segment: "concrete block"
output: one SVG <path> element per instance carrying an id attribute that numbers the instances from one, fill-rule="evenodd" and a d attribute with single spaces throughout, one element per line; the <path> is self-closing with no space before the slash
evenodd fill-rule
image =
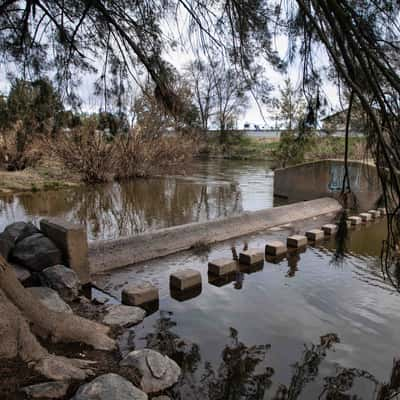
<path id="1" fill-rule="evenodd" d="M 381 216 L 381 212 L 378 210 L 369 210 L 368 213 L 371 214 L 372 218 L 375 219 L 380 217 Z"/>
<path id="2" fill-rule="evenodd" d="M 249 250 L 241 252 L 239 255 L 239 261 L 241 264 L 250 265 L 258 264 L 264 261 L 264 252 L 257 249 L 249 249 Z"/>
<path id="3" fill-rule="evenodd" d="M 362 222 L 362 221 L 361 217 L 357 216 L 352 216 L 348 218 L 348 222 L 349 220 L 352 226 L 361 224 Z"/>
<path id="4" fill-rule="evenodd" d="M 170 290 L 170 296 L 176 300 L 180 302 L 186 301 L 194 298 L 200 295 L 202 291 L 202 285 L 200 284 L 201 285 L 184 290 L 178 290 L 171 287 Z"/>
<path id="5" fill-rule="evenodd" d="M 44 219 L 40 221 L 40 229 L 48 238 L 52 240 L 62 253 L 64 264 L 74 270 L 80 281 L 83 285 L 91 282 L 88 255 L 88 246 L 86 230 L 82 225 L 73 224 L 59 219 L 51 220 L 46 220 Z"/>
<path id="6" fill-rule="evenodd" d="M 192 269 L 187 269 L 181 270 L 175 272 L 170 275 L 170 287 L 181 291 L 189 289 L 197 286 L 201 286 L 201 275 L 199 271 Z"/>
<path id="7" fill-rule="evenodd" d="M 372 220 L 372 218 L 371 214 L 367 213 L 360 213 L 359 215 L 361 218 L 363 222 L 367 222 Z"/>
<path id="8" fill-rule="evenodd" d="M 234 260 L 228 258 L 226 259 L 219 259 L 212 261 L 211 260 L 208 264 L 208 271 L 209 273 L 214 275 L 219 276 L 225 275 L 236 271 L 237 267 L 237 262 Z"/>
<path id="9" fill-rule="evenodd" d="M 158 288 L 153 285 L 149 282 L 141 282 L 137 283 L 133 283 L 126 285 L 122 291 L 122 303 L 126 305 L 140 306 L 144 304 L 158 301 L 159 297 L 159 293 Z"/>
<path id="10" fill-rule="evenodd" d="M 221 287 L 227 285 L 236 280 L 236 275 L 238 275 L 234 272 L 232 272 L 227 274 L 219 276 L 213 274 L 209 274 L 208 277 L 208 283 L 212 285 L 217 287 Z"/>
<path id="11" fill-rule="evenodd" d="M 265 254 L 271 255 L 274 256 L 282 255 L 287 253 L 287 247 L 283 242 L 279 241 L 270 241 L 266 243 L 265 250 Z"/>
<path id="12" fill-rule="evenodd" d="M 307 237 L 302 235 L 292 235 L 287 238 L 287 246 L 293 248 L 298 248 L 306 246 L 308 242 Z"/>
<path id="13" fill-rule="evenodd" d="M 324 231 L 320 229 L 314 229 L 306 232 L 306 234 L 305 234 L 309 241 L 315 241 L 313 242 L 320 240 L 324 238 Z"/>
<path id="14" fill-rule="evenodd" d="M 334 235 L 338 230 L 338 226 L 335 224 L 324 224 L 321 229 L 323 230 L 325 235 L 329 236 L 330 235 Z"/>

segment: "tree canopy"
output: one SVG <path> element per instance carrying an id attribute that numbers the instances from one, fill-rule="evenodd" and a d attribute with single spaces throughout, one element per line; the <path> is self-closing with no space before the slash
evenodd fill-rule
<path id="1" fill-rule="evenodd" d="M 322 104 L 322 94 L 319 89 L 324 75 L 337 84 L 340 91 L 346 90 L 350 94 L 348 104 L 348 116 L 350 120 L 353 103 L 360 104 L 367 118 L 366 134 L 371 155 L 376 163 L 384 191 L 384 202 L 389 211 L 389 234 L 385 253 L 389 254 L 395 250 L 400 231 L 400 183 L 398 175 L 400 168 L 399 102 L 400 94 L 399 57 L 399 3 L 389 0 L 287 0 L 283 2 L 268 0 L 122 0 L 113 1 L 93 0 L 65 0 L 61 2 L 46 0 L 4 0 L 0 5 L 0 46 L 3 64 L 11 62 L 22 76 L 39 75 L 51 70 L 62 92 L 68 94 L 71 102 L 75 101 L 73 87 L 79 84 L 77 71 L 90 71 L 98 74 L 99 85 L 106 99 L 111 90 L 107 85 L 110 75 L 120 77 L 119 82 L 138 79 L 144 69 L 154 82 L 155 94 L 170 112 L 178 113 L 185 106 L 173 90 L 174 67 L 164 60 L 167 52 L 183 43 L 206 57 L 213 58 L 217 51 L 229 66 L 240 72 L 250 91 L 256 92 L 266 62 L 283 72 L 289 63 L 301 60 L 302 85 L 308 108 L 306 121 L 310 123 L 315 119 Z M 289 42 L 287 54 L 282 60 L 272 45 L 276 38 L 284 38 Z"/>

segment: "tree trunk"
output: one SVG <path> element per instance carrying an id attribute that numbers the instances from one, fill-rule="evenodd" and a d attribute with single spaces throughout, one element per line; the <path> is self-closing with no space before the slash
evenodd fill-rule
<path id="1" fill-rule="evenodd" d="M 115 341 L 107 336 L 109 328 L 96 322 L 91 321 L 72 314 L 55 312 L 47 308 L 33 295 L 23 287 L 12 270 L 4 259 L 0 255 L 0 358 L 12 358 L 18 356 L 48 378 L 57 380 L 74 379 L 84 379 L 92 373 L 88 367 L 93 363 L 89 361 L 73 359 L 51 355 L 38 341 L 30 329 L 31 324 L 34 332 L 45 338 L 49 338 L 56 342 L 81 342 L 100 350 L 111 350 L 115 348 Z"/>

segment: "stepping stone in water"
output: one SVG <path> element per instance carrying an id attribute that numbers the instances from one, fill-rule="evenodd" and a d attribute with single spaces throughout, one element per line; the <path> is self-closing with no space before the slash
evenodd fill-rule
<path id="1" fill-rule="evenodd" d="M 219 260 L 210 261 L 208 264 L 208 272 L 213 275 L 220 276 L 224 275 L 229 274 L 236 271 L 237 265 L 236 261 L 231 259 L 217 259 Z"/>
<path id="2" fill-rule="evenodd" d="M 181 291 L 189 289 L 197 286 L 201 286 L 201 275 L 199 271 L 192 269 L 187 269 L 181 270 L 175 272 L 170 275 L 170 287 L 176 290 L 181 290 Z"/>
<path id="3" fill-rule="evenodd" d="M 257 249 L 249 249 L 249 250 L 241 252 L 239 255 L 239 261 L 241 264 L 250 265 L 258 264 L 264 261 L 264 252 Z"/>
<path id="4" fill-rule="evenodd" d="M 311 241 L 315 242 L 324 238 L 324 231 L 319 229 L 314 229 L 306 232 L 306 234 L 305 234 L 309 241 Z"/>
<path id="5" fill-rule="evenodd" d="M 338 230 L 338 226 L 335 224 L 324 224 L 321 229 L 323 230 L 325 235 L 329 236 L 330 235 L 334 235 Z"/>
<path id="6" fill-rule="evenodd" d="M 170 288 L 170 296 L 174 299 L 181 302 L 189 300 L 194 298 L 200 295 L 202 291 L 202 285 L 200 284 L 201 285 L 184 290 L 177 290 L 179 289 Z"/>
<path id="7" fill-rule="evenodd" d="M 387 213 L 385 208 L 378 208 L 378 211 L 382 214 L 380 215 L 385 216 Z"/>
<path id="8" fill-rule="evenodd" d="M 279 241 L 271 241 L 266 243 L 265 249 L 265 253 L 268 255 L 277 256 L 282 255 L 287 253 L 287 246 L 283 243 Z"/>
<path id="9" fill-rule="evenodd" d="M 349 220 L 352 226 L 361 224 L 362 220 L 361 217 L 357 216 L 352 216 L 348 218 L 348 222 Z"/>
<path id="10" fill-rule="evenodd" d="M 361 218 L 363 222 L 367 222 L 371 220 L 372 218 L 371 214 L 367 213 L 360 213 L 359 215 Z"/>
<path id="11" fill-rule="evenodd" d="M 375 219 L 380 217 L 381 215 L 380 211 L 376 210 L 369 210 L 368 213 L 371 214 L 372 218 Z"/>
<path id="12" fill-rule="evenodd" d="M 306 246 L 308 242 L 307 237 L 302 235 L 292 235 L 287 238 L 287 246 L 293 248 L 298 248 Z"/>
<path id="13" fill-rule="evenodd" d="M 123 289 L 122 294 L 122 303 L 126 305 L 140 306 L 144 304 L 158 301 L 159 295 L 158 288 L 154 286 L 149 282 L 142 282 L 136 283 L 129 284 Z"/>

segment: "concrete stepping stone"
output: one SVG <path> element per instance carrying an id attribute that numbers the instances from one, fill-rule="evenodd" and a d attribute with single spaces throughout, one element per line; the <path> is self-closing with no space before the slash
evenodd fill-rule
<path id="1" fill-rule="evenodd" d="M 227 259 L 219 259 L 211 261 L 208 264 L 208 272 L 213 275 L 220 276 L 228 274 L 235 272 L 237 268 L 237 264 L 235 260 L 230 259 L 226 258 Z"/>
<path id="2" fill-rule="evenodd" d="M 196 287 L 201 285 L 202 281 L 200 272 L 196 270 L 192 269 L 187 269 L 181 270 L 175 272 L 170 275 L 170 287 L 176 290 L 180 290 L 182 291 Z"/>
<path id="3" fill-rule="evenodd" d="M 372 218 L 375 219 L 380 217 L 381 216 L 381 212 L 378 210 L 369 210 L 368 213 L 371 214 Z"/>
<path id="4" fill-rule="evenodd" d="M 359 215 L 361 218 L 363 222 L 367 222 L 372 220 L 372 218 L 371 214 L 367 213 L 360 213 Z"/>
<path id="5" fill-rule="evenodd" d="M 349 220 L 352 226 L 361 224 L 362 222 L 362 221 L 361 217 L 357 216 L 350 216 L 352 217 L 348 217 L 348 222 Z"/>
<path id="6" fill-rule="evenodd" d="M 307 237 L 303 235 L 292 235 L 287 238 L 287 246 L 293 248 L 298 248 L 306 246 L 308 242 Z"/>
<path id="7" fill-rule="evenodd" d="M 158 288 L 153 285 L 149 282 L 140 282 L 138 283 L 132 283 L 127 285 L 122 291 L 122 303 L 126 305 L 139 306 L 144 304 L 153 302 L 157 302 L 159 298 L 159 293 Z"/>
<path id="8" fill-rule="evenodd" d="M 269 255 L 276 256 L 282 255 L 287 253 L 287 247 L 283 242 L 279 241 L 270 241 L 266 243 L 265 250 L 265 254 Z"/>
<path id="9" fill-rule="evenodd" d="M 333 235 L 338 231 L 338 226 L 335 224 L 324 224 L 321 229 L 325 232 L 323 233 L 328 236 Z"/>
<path id="10" fill-rule="evenodd" d="M 200 285 L 184 290 L 180 290 L 172 288 L 170 288 L 170 296 L 174 299 L 180 302 L 186 301 L 194 298 L 200 295 L 202 291 L 202 286 L 200 283 Z"/>
<path id="11" fill-rule="evenodd" d="M 325 235 L 323 230 L 319 229 L 314 229 L 307 231 L 306 234 L 305 234 L 309 241 L 311 241 L 315 242 L 323 239 Z"/>
<path id="12" fill-rule="evenodd" d="M 209 274 L 208 277 L 208 282 L 209 284 L 217 287 L 221 287 L 227 285 L 236 280 L 236 272 L 231 272 L 231 273 L 219 276 L 213 274 Z"/>
<path id="13" fill-rule="evenodd" d="M 382 214 L 380 215 L 385 216 L 387 214 L 386 209 L 387 208 L 380 207 L 382 208 L 378 208 L 378 211 Z"/>
<path id="14" fill-rule="evenodd" d="M 258 264 L 263 262 L 264 260 L 264 256 L 265 256 L 264 252 L 259 250 L 260 249 L 249 249 L 249 250 L 241 252 L 239 255 L 239 261 L 241 264 L 250 265 Z"/>

